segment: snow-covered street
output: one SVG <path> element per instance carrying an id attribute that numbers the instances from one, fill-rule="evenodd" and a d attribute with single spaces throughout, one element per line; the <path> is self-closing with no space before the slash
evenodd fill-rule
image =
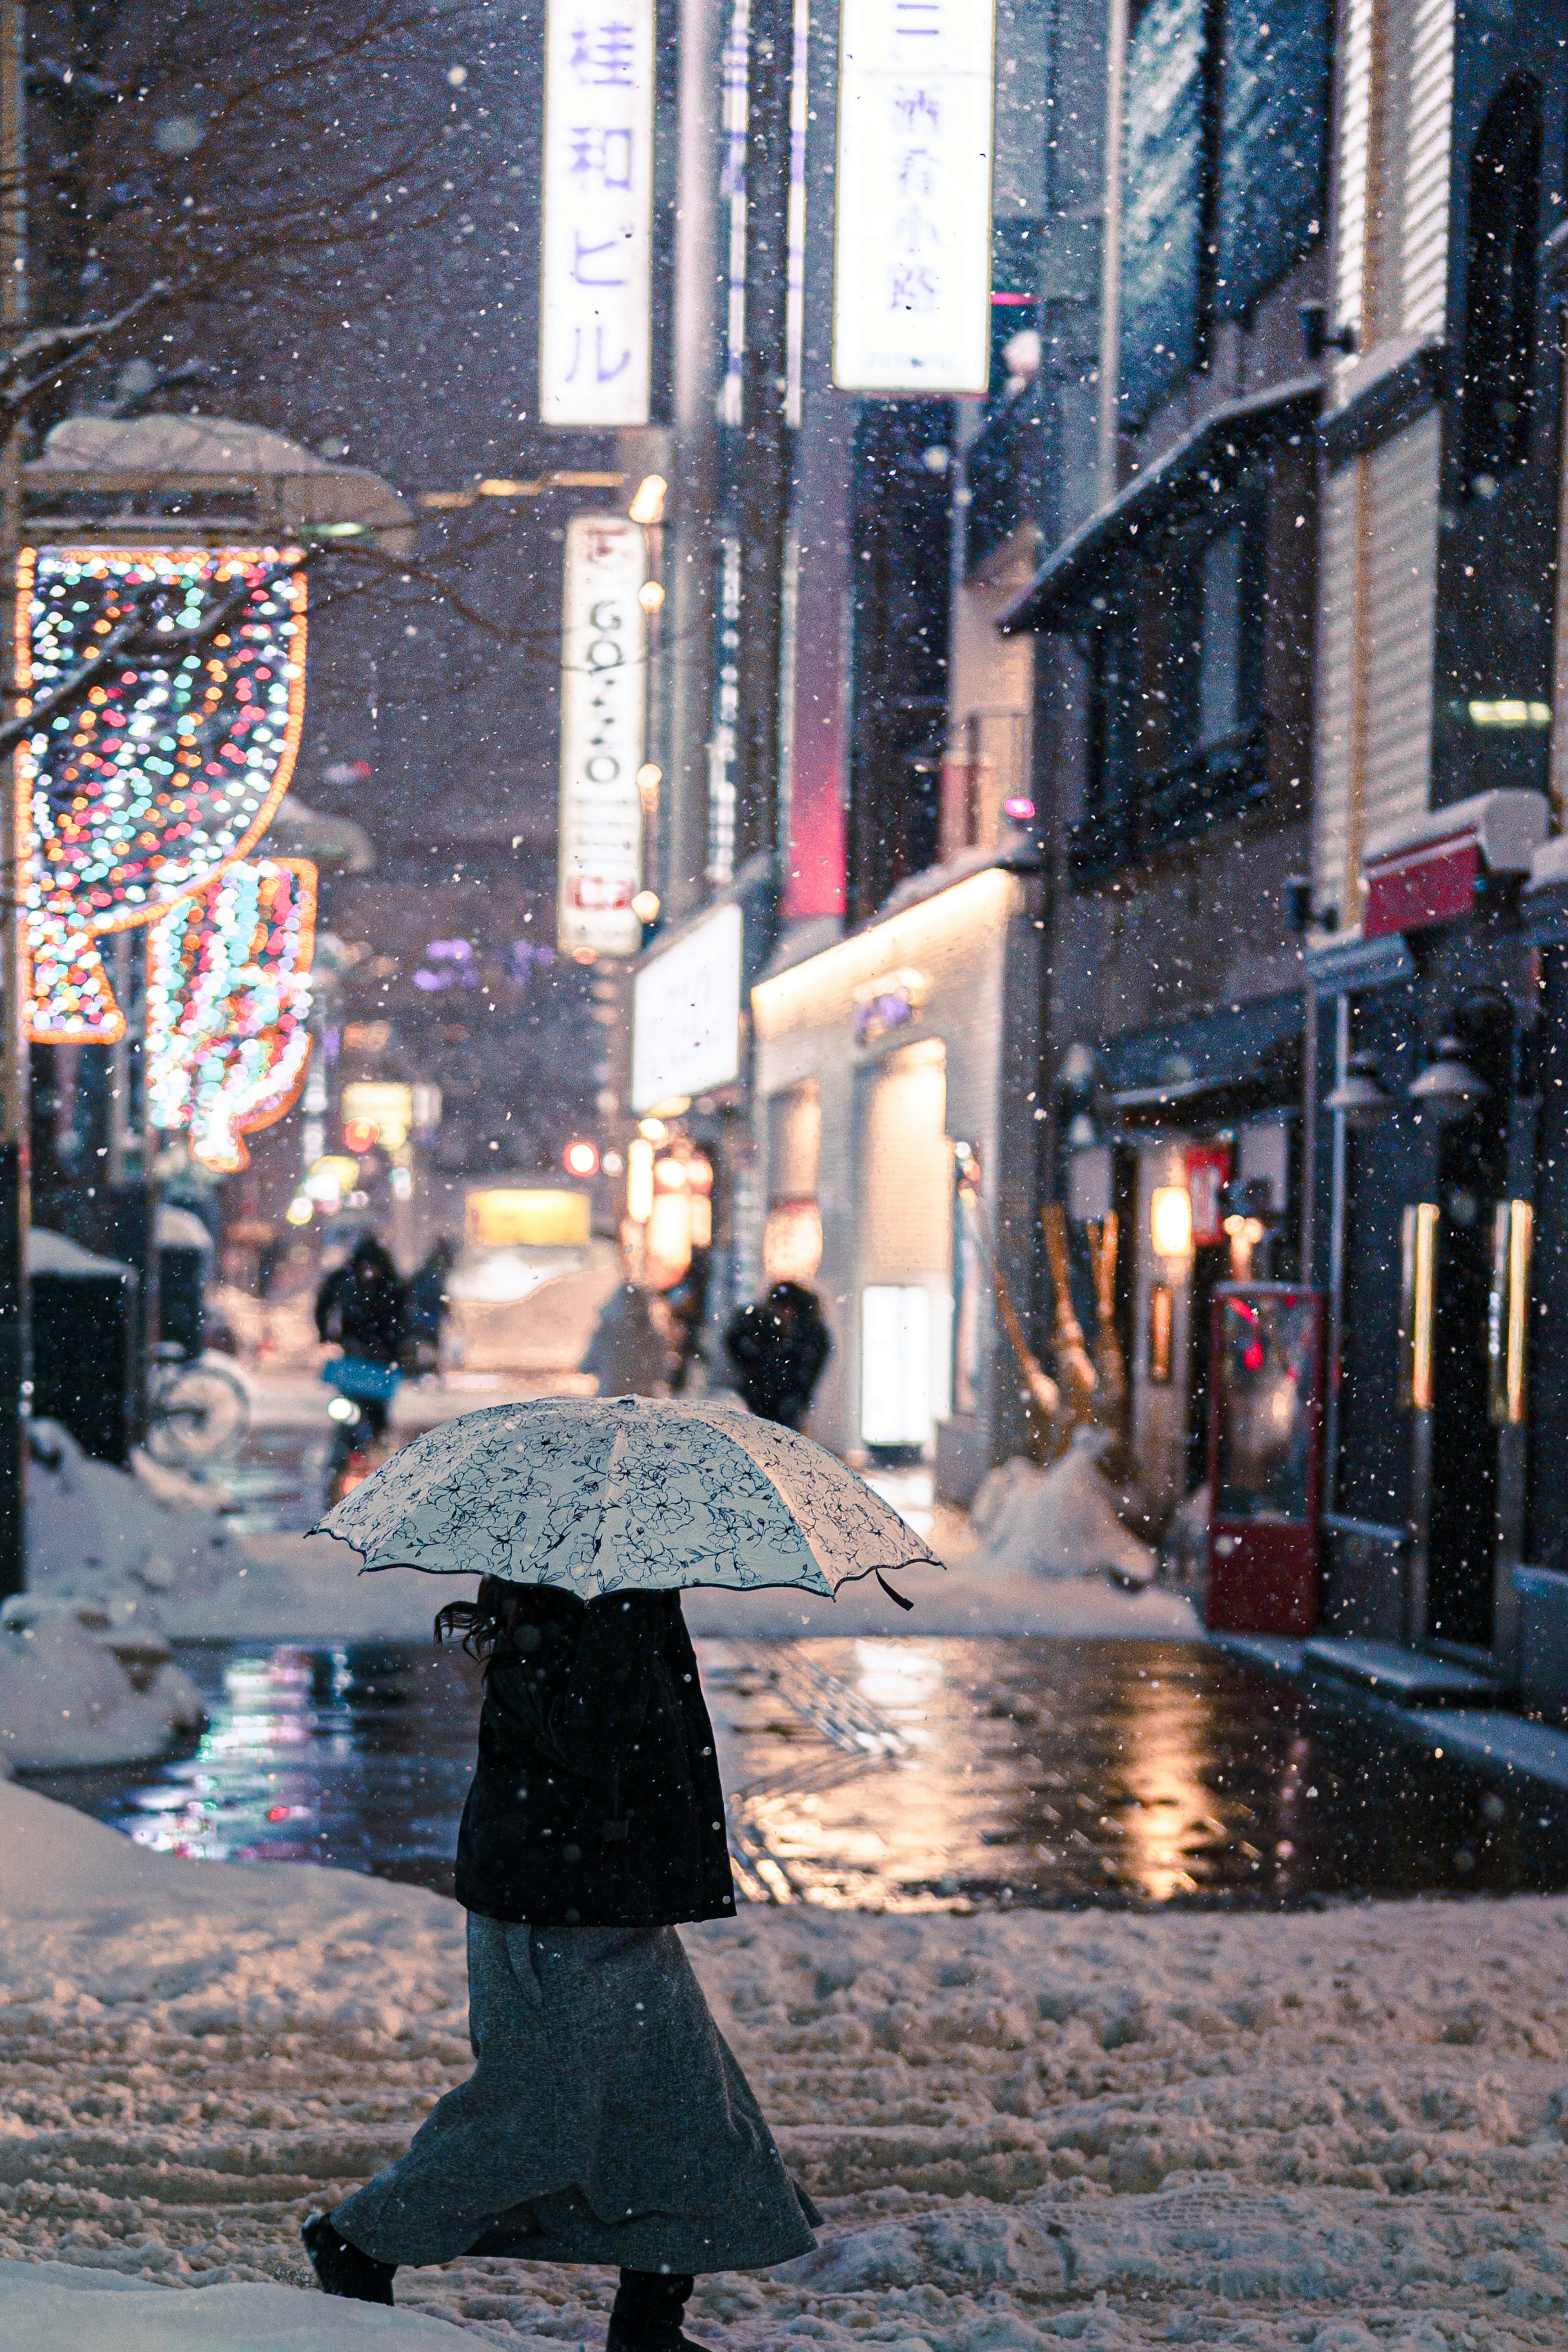
<path id="1" fill-rule="evenodd" d="M 780 2273 L 702 2283 L 690 2324 L 713 2347 L 868 2342 L 946 2352 L 1030 2352 L 1065 2338 L 1098 2347 L 1202 2342 L 1334 2352 L 1489 2352 L 1568 2341 L 1568 1901 L 1345 1906 L 1290 1916 L 1061 1915 L 888 1917 L 790 1906 L 685 1932 L 708 1992 L 795 2164 L 827 2213 L 823 2251 Z M 439 1896 L 330 1870 L 191 1864 L 154 1854 L 29 1792 L 0 1787 L 0 2038 L 6 2080 L 0 2168 L 0 2342 L 70 2352 L 103 2342 L 108 2307 L 38 2258 L 183 2288 L 226 2286 L 205 2330 L 184 2305 L 159 2335 L 143 2297 L 115 2297 L 116 2342 L 216 2347 L 282 2340 L 299 2347 L 438 2343 L 436 2330 L 304 2294 L 284 2311 L 272 2282 L 304 2290 L 297 2223 L 395 2153 L 437 2095 L 467 2071 L 460 1913 Z M 608 2274 L 476 2261 L 399 2277 L 403 2308 L 503 2342 L 597 2343 L 612 2284 Z"/>

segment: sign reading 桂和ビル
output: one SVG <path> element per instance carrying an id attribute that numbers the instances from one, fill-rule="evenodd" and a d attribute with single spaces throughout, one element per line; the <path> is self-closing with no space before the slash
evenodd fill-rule
<path id="1" fill-rule="evenodd" d="M 836 202 L 834 383 L 846 390 L 940 394 L 984 392 L 989 373 L 994 24 L 994 0 L 841 0 Z"/>
<path id="2" fill-rule="evenodd" d="M 569 954 L 630 955 L 641 950 L 644 928 L 631 903 L 641 887 L 642 812 L 637 780 L 644 751 L 646 712 L 645 615 L 637 595 L 647 575 L 644 530 L 623 516 L 578 516 L 566 528 L 560 720 L 560 783 L 558 942 Z"/>
<path id="3" fill-rule="evenodd" d="M 651 321 L 654 0 L 551 0 L 547 11 L 540 352 L 540 415 L 545 425 L 616 426 L 647 423 L 649 415 Z"/>

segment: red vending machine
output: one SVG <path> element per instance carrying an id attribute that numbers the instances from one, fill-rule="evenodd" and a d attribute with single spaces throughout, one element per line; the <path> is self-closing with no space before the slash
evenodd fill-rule
<path id="1" fill-rule="evenodd" d="M 1210 1462 L 1212 1494 L 1206 1622 L 1211 1630 L 1301 1635 L 1311 1633 L 1317 1623 L 1322 1475 L 1324 1304 L 1322 1294 L 1284 1284 L 1244 1283 L 1219 1286 L 1213 1299 Z"/>

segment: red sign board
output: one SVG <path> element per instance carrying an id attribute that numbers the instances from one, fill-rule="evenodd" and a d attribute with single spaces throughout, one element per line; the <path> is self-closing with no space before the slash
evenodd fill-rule
<path id="1" fill-rule="evenodd" d="M 1475 834 L 1467 832 L 1377 860 L 1369 860 L 1365 871 L 1367 894 L 1363 935 L 1369 940 L 1459 919 L 1471 912 L 1480 867 L 1480 848 Z"/>

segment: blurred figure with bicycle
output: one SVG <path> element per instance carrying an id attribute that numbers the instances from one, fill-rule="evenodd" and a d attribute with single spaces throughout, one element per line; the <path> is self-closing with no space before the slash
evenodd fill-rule
<path id="1" fill-rule="evenodd" d="M 337 1500 L 374 1467 L 386 1433 L 391 1404 L 402 1377 L 400 1367 L 407 1334 L 406 1291 L 390 1254 L 373 1234 L 362 1235 L 346 1262 L 329 1275 L 317 1294 L 314 1322 L 322 1342 L 338 1341 L 343 1353 L 322 1366 L 321 1378 L 338 1392 L 328 1408 L 336 1430 L 329 1468 L 329 1500 Z"/>

